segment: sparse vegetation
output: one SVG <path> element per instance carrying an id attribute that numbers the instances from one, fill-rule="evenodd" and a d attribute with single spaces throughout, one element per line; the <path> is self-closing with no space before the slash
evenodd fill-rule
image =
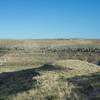
<path id="1" fill-rule="evenodd" d="M 0 66 L 0 100 L 99 100 L 100 98 L 99 94 L 100 92 L 100 67 L 98 66 L 100 61 L 100 41 L 98 40 L 64 40 L 59 40 L 17 40 L 0 40 L 0 58 L 6 58 L 7 62 Z"/>

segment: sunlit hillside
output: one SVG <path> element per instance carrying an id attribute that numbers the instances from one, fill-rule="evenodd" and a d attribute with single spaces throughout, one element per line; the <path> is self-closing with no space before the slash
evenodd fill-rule
<path id="1" fill-rule="evenodd" d="M 100 40 L 0 40 L 0 100 L 99 100 L 100 98 Z"/>

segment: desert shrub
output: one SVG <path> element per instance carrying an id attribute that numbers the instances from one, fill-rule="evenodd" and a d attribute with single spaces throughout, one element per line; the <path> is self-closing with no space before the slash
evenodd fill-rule
<path id="1" fill-rule="evenodd" d="M 59 100 L 58 96 L 56 95 L 58 94 L 52 94 L 47 96 L 46 95 L 45 100 Z"/>

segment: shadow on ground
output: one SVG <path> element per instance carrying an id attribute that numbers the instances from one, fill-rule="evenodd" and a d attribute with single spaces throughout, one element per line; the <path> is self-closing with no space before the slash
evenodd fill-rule
<path id="1" fill-rule="evenodd" d="M 36 83 L 37 85 L 37 80 L 33 79 L 35 80 L 32 80 L 33 77 L 40 75 L 38 71 L 37 73 L 34 69 L 31 69 L 27 70 L 19 71 L 15 72 L 11 72 L 1 73 L 0 76 L 0 100 L 3 99 L 1 100 L 6 100 L 1 98 L 6 98 L 7 96 L 21 92 L 28 90 L 32 88 L 35 88 Z"/>
<path id="2" fill-rule="evenodd" d="M 44 71 L 68 71 L 73 69 L 70 68 L 63 68 L 63 67 L 50 64 L 44 64 L 44 65 L 38 68 L 37 70 Z"/>
<path id="3" fill-rule="evenodd" d="M 56 66 L 49 64 L 44 64 L 44 65 L 37 68 L 28 69 L 20 71 L 10 72 L 1 73 L 0 76 L 0 100 L 6 100 L 7 97 L 14 94 L 15 96 L 15 94 L 23 92 L 29 90 L 33 88 L 34 89 L 39 87 L 41 83 L 38 83 L 37 78 L 33 78 L 35 77 L 40 76 L 43 74 L 40 72 L 44 71 L 66 71 L 66 72 L 74 69 L 65 68 L 67 69 L 63 68 L 59 67 L 61 66 Z M 82 93 L 88 97 L 88 100 L 100 100 L 100 95 L 99 97 L 100 91 L 100 72 L 96 73 L 94 73 L 87 75 L 80 76 L 76 76 L 71 78 L 67 78 L 67 82 L 71 83 L 76 86 L 75 90 L 76 89 L 80 91 L 80 93 Z M 74 95 L 70 96 L 73 97 L 73 96 Z M 42 72 L 44 73 L 46 72 Z M 64 81 L 63 79 L 62 81 Z"/>
<path id="4" fill-rule="evenodd" d="M 79 76 L 71 77 L 73 78 L 68 78 L 67 81 L 68 81 L 75 85 L 76 87 L 79 91 L 87 96 L 88 100 L 100 100 L 100 72 L 96 72 L 98 73 L 94 73 L 87 75 Z"/>
<path id="5" fill-rule="evenodd" d="M 0 74 L 0 100 L 3 99 L 1 100 L 6 100 L 2 98 L 5 98 L 10 95 L 26 91 L 30 89 L 38 87 L 37 82 L 37 81 L 34 77 L 42 75 L 40 73 L 40 71 L 59 71 L 64 70 L 62 71 L 66 70 L 62 68 L 58 68 L 52 65 L 48 64 L 43 64 L 45 65 L 41 66 L 38 68 L 29 69 L 20 71 L 10 72 L 5 72 Z M 69 69 L 66 69 L 67 72 Z"/>

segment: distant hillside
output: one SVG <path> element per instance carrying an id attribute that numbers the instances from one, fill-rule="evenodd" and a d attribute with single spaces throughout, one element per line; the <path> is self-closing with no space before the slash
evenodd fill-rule
<path id="1" fill-rule="evenodd" d="M 93 39 L 88 40 L 86 39 L 81 39 L 83 40 L 79 39 L 43 39 L 45 40 L 37 39 L 33 40 L 29 39 L 31 40 L 0 40 L 0 45 L 3 46 L 8 46 L 6 47 L 11 46 L 26 46 L 33 47 L 37 46 L 35 47 L 40 46 L 100 46 L 100 40 L 98 39 L 99 40 Z"/>
<path id="2" fill-rule="evenodd" d="M 6 62 L 3 63 L 3 65 L 12 66 L 31 66 L 39 64 L 42 64 L 58 60 L 71 59 L 77 59 L 90 62 L 97 64 L 99 64 L 100 60 L 100 40 L 76 40 L 70 39 L 64 40 L 60 39 L 54 40 L 55 39 L 51 40 L 0 40 L 0 59 L 6 59 Z"/>

